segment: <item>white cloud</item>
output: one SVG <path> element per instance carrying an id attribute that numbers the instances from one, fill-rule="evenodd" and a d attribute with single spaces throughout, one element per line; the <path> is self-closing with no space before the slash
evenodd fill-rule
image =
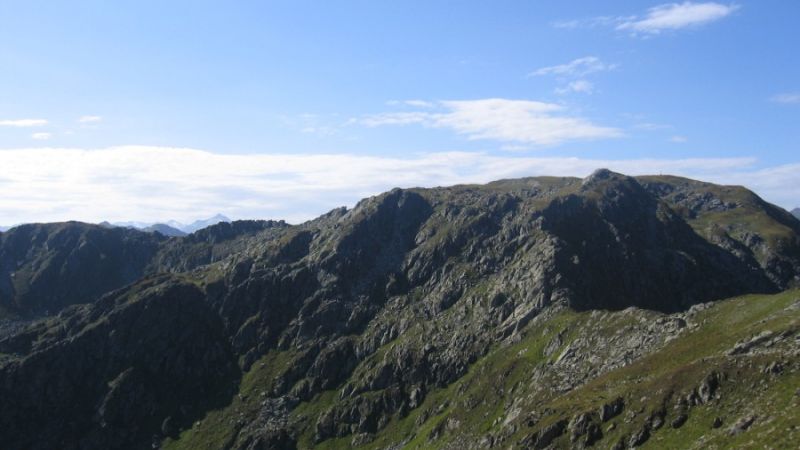
<path id="1" fill-rule="evenodd" d="M 604 139 L 621 137 L 623 133 L 615 128 L 597 125 L 584 118 L 567 115 L 566 108 L 557 104 L 526 100 L 516 100 L 497 98 L 476 100 L 446 101 L 437 102 L 435 111 L 395 112 L 377 114 L 351 120 L 351 122 L 372 127 L 390 125 L 404 125 L 417 124 L 429 127 L 449 129 L 466 136 L 471 140 L 479 140 L 483 139 L 530 144 L 542 146 L 559 144 L 571 141 Z"/>
<path id="2" fill-rule="evenodd" d="M 409 106 L 425 108 L 431 108 L 436 106 L 435 103 L 429 101 L 421 100 L 405 100 L 407 101 L 402 102 Z"/>
<path id="3" fill-rule="evenodd" d="M 592 73 L 611 70 L 617 67 L 617 65 L 603 62 L 600 58 L 593 56 L 588 56 L 573 60 L 567 63 L 553 66 L 544 67 L 531 72 L 528 76 L 540 76 L 551 75 L 567 77 L 581 77 Z"/>
<path id="4" fill-rule="evenodd" d="M 655 35 L 668 30 L 675 30 L 703 25 L 729 16 L 740 7 L 735 4 L 725 4 L 713 2 L 695 2 L 685 1 L 681 3 L 669 3 L 658 5 L 647 10 L 646 14 L 625 16 L 599 16 L 586 19 L 578 19 L 554 22 L 552 25 L 556 28 L 568 29 L 606 27 L 638 34 Z"/>
<path id="5" fill-rule="evenodd" d="M 349 124 L 359 124 L 371 127 L 390 125 L 424 124 L 430 121 L 434 115 L 426 112 L 395 112 L 391 113 L 383 113 L 366 116 L 358 119 L 350 119 Z"/>
<path id="6" fill-rule="evenodd" d="M 596 125 L 582 118 L 554 115 L 565 109 L 559 105 L 533 101 L 494 99 L 444 102 L 445 107 L 451 110 L 436 120 L 436 126 L 451 128 L 460 134 L 467 135 L 469 139 L 488 139 L 504 141 L 529 143 L 539 145 L 554 145 L 569 141 L 599 139 L 619 137 L 623 134 L 617 129 Z"/>
<path id="7" fill-rule="evenodd" d="M 19 119 L 15 120 L 0 120 L 0 126 L 11 127 L 38 127 L 47 125 L 49 121 L 42 119 Z"/>
<path id="8" fill-rule="evenodd" d="M 634 125 L 634 128 L 649 131 L 653 131 L 664 130 L 673 128 L 672 125 L 655 123 L 645 122 L 646 123 L 641 123 Z"/>
<path id="9" fill-rule="evenodd" d="M 340 205 L 352 205 L 360 199 L 395 187 L 436 186 L 463 183 L 481 183 L 503 178 L 544 175 L 585 176 L 602 166 L 630 175 L 669 173 L 729 184 L 744 184 L 783 206 L 795 206 L 800 194 L 800 163 L 756 170 L 754 158 L 635 159 L 625 160 L 555 157 L 495 156 L 483 153 L 463 152 L 430 153 L 397 157 L 383 157 L 341 154 L 217 154 L 196 149 L 128 146 L 94 150 L 59 148 L 36 148 L 0 150 L 0 167 L 4 167 L 0 182 L 0 224 L 40 221 L 59 221 L 71 219 L 98 222 L 102 220 L 189 221 L 220 212 L 232 218 L 283 218 L 293 222 L 309 219 Z"/>
<path id="10" fill-rule="evenodd" d="M 594 90 L 594 84 L 587 80 L 576 80 L 568 83 L 566 86 L 558 88 L 554 91 L 558 94 L 565 94 L 573 92 L 576 93 L 580 93 L 591 94 Z"/>
<path id="11" fill-rule="evenodd" d="M 588 28 L 601 27 L 614 26 L 626 18 L 607 16 L 599 16 L 586 19 L 576 19 L 552 22 L 553 28 L 566 29 Z"/>
<path id="12" fill-rule="evenodd" d="M 279 117 L 285 126 L 301 133 L 326 138 L 339 134 L 340 130 L 340 124 L 335 124 L 327 123 L 323 118 L 316 114 L 308 113 L 304 113 L 291 116 L 287 115 Z"/>
<path id="13" fill-rule="evenodd" d="M 800 93 L 782 93 L 774 96 L 770 99 L 774 102 L 788 104 L 800 104 Z"/>
<path id="14" fill-rule="evenodd" d="M 687 1 L 682 3 L 672 3 L 659 5 L 649 9 L 646 15 L 629 18 L 621 19 L 616 28 L 620 30 L 631 31 L 635 33 L 657 34 L 667 30 L 674 30 L 706 24 L 723 18 L 731 14 L 738 9 L 737 5 L 714 3 L 715 2 L 696 3 Z"/>
<path id="15" fill-rule="evenodd" d="M 579 58 L 564 64 L 540 68 L 535 71 L 528 74 L 529 77 L 550 75 L 555 76 L 561 81 L 562 86 L 556 88 L 555 93 L 561 95 L 571 93 L 582 93 L 591 94 L 594 90 L 594 84 L 586 79 L 576 79 L 598 72 L 614 70 L 618 65 L 603 62 L 600 58 L 593 56 Z M 574 80 L 566 82 L 571 79 Z"/>
<path id="16" fill-rule="evenodd" d="M 48 132 L 39 132 L 37 133 L 33 133 L 31 136 L 32 139 L 37 140 L 49 140 L 52 136 L 52 134 Z"/>
<path id="17" fill-rule="evenodd" d="M 684 143 L 688 141 L 688 139 L 684 136 L 679 135 L 675 135 L 670 138 L 670 140 L 671 142 L 676 143 Z"/>
<path id="18" fill-rule="evenodd" d="M 408 100 L 391 100 L 386 102 L 387 105 L 392 106 L 410 106 L 418 108 L 431 108 L 436 106 L 436 103 L 430 101 L 415 99 Z"/>
<path id="19" fill-rule="evenodd" d="M 88 116 L 83 116 L 78 119 L 78 122 L 84 124 L 95 123 L 103 121 L 101 116 L 91 115 L 86 115 Z"/>
<path id="20" fill-rule="evenodd" d="M 563 29 L 574 29 L 579 27 L 582 25 L 582 21 L 575 19 L 571 20 L 566 20 L 553 22 L 552 25 L 553 27 Z"/>

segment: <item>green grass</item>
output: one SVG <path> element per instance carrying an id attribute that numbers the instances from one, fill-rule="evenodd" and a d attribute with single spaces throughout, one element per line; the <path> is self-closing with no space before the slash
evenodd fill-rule
<path id="1" fill-rule="evenodd" d="M 647 443 L 646 448 L 765 448 L 765 444 L 775 449 L 794 448 L 800 438 L 800 421 L 797 413 L 800 403 L 795 392 L 800 384 L 800 375 L 793 373 L 770 377 L 768 382 L 751 389 L 752 380 L 757 380 L 763 377 L 757 370 L 738 374 L 737 379 L 721 389 L 721 398 L 719 402 L 696 407 L 691 410 L 690 420 L 681 429 L 664 428 Z M 751 411 L 756 412 L 757 420 L 749 430 L 736 436 L 730 436 L 728 430 L 732 423 Z M 715 430 L 711 425 L 717 416 L 723 420 L 723 425 Z"/>
<path id="2" fill-rule="evenodd" d="M 707 213 L 687 222 L 700 234 L 706 237 L 709 232 L 716 228 L 720 228 L 726 231 L 734 239 L 741 240 L 744 234 L 750 232 L 757 232 L 766 242 L 770 248 L 776 248 L 783 242 L 791 238 L 795 235 L 793 230 L 773 219 L 763 211 L 745 207 L 723 211 Z"/>

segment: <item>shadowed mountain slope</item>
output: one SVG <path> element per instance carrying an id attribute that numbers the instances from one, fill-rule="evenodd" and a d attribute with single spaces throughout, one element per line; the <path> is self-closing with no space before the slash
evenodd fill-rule
<path id="1" fill-rule="evenodd" d="M 38 313 L 55 312 L 70 304 L 88 302 L 109 291 L 135 281 L 143 275 L 146 266 L 157 252 L 163 236 L 120 228 L 107 228 L 76 222 L 48 224 L 31 224 L 18 226 L 0 235 L 0 306 L 11 311 L 21 313 Z"/>
<path id="2" fill-rule="evenodd" d="M 184 238 L 169 239 L 164 235 L 130 228 L 112 227 L 75 222 L 20 225 L 0 235 L 0 309 L 7 313 L 29 317 L 56 313 L 65 306 L 90 302 L 105 293 L 124 286 L 148 274 L 188 270 L 211 262 L 245 247 L 244 241 L 232 242 L 237 237 L 254 233 L 283 223 L 268 221 L 240 221 L 231 223 L 224 222 L 198 231 Z"/>

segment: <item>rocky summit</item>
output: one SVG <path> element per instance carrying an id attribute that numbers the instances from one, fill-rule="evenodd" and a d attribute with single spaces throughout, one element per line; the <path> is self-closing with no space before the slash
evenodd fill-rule
<path id="1" fill-rule="evenodd" d="M 180 448 L 243 449 L 346 448 L 393 449 L 414 448 L 791 448 L 800 440 L 800 220 L 742 187 L 717 185 L 671 176 L 630 177 L 602 169 L 585 178 L 536 177 L 430 189 L 395 189 L 296 226 L 280 221 L 225 221 L 182 237 L 73 222 L 19 226 L 0 234 L 0 449 Z"/>

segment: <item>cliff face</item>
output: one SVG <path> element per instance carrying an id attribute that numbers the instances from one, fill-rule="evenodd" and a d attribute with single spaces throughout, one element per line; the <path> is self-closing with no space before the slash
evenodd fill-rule
<path id="1" fill-rule="evenodd" d="M 510 413 L 516 406 L 534 415 L 526 446 L 562 438 L 568 425 L 531 406 L 577 390 L 596 377 L 625 367 L 664 348 L 693 319 L 684 314 L 692 305 L 747 293 L 774 293 L 797 284 L 800 265 L 800 222 L 744 189 L 717 186 L 671 177 L 630 177 L 602 170 L 586 178 L 532 178 L 450 188 L 397 190 L 364 200 L 351 210 L 339 209 L 299 226 L 276 222 L 237 222 L 215 226 L 182 238 L 166 239 L 140 232 L 126 241 L 144 240 L 133 278 L 168 271 L 175 275 L 149 277 L 86 305 L 73 307 L 0 340 L 0 386 L 21 403 L 0 408 L 6 430 L 22 429 L 25 423 L 41 423 L 46 433 L 0 432 L 4 447 L 47 447 L 56 441 L 148 446 L 153 435 L 173 446 L 207 444 L 212 448 L 276 448 L 313 445 L 395 445 L 415 439 L 401 423 L 412 416 L 417 428 L 433 427 L 425 439 L 463 445 L 456 437 L 468 434 L 459 424 L 439 421 L 471 385 L 484 387 L 502 366 L 509 370 L 497 383 L 518 393 L 499 392 L 493 399 L 475 398 L 468 411 L 490 403 Z M 0 234 L 4 258 L 20 267 L 39 267 L 54 246 Z M 6 303 L 51 308 L 80 300 L 59 294 L 79 278 L 68 275 L 26 297 L 6 288 Z M 468 431 L 484 447 L 498 440 L 510 443 L 521 433 L 522 413 Z M 36 393 L 50 378 L 92 380 L 80 396 L 65 388 L 45 397 Z M 91 293 L 123 287 L 129 280 L 119 277 L 105 285 L 92 284 Z M 113 410 L 126 396 L 147 399 L 141 407 Z M 529 369 L 526 376 L 493 357 L 503 354 Z M 55 249 L 70 255 L 82 247 L 79 238 Z M 214 400 L 226 406 L 202 418 Z M 90 280 L 95 267 L 78 265 Z M 588 415 L 582 429 L 599 427 Z M 128 273 L 122 263 L 103 268 Z M 137 422 L 135 431 L 122 432 L 127 422 Z M 513 373 L 519 384 L 500 383 Z M 506 352 L 527 341 L 516 356 Z M 108 418 L 125 410 L 125 421 Z M 591 326 L 609 333 L 594 337 Z M 45 363 L 57 368 L 41 376 Z M 461 424 L 474 418 L 451 416 Z M 650 310 L 627 313 L 630 306 Z M 23 410 L 24 423 L 13 420 Z"/>
<path id="2" fill-rule="evenodd" d="M 722 248 L 753 267 L 761 267 L 774 284 L 781 286 L 799 282 L 797 275 L 800 271 L 800 221 L 788 212 L 766 202 L 750 191 L 740 186 L 721 186 L 675 177 L 642 177 L 641 182 L 646 189 L 666 202 L 675 211 L 680 214 L 696 232 L 710 242 Z"/>

